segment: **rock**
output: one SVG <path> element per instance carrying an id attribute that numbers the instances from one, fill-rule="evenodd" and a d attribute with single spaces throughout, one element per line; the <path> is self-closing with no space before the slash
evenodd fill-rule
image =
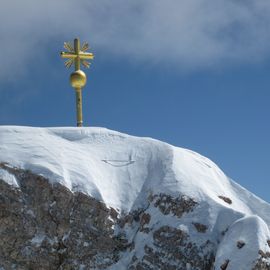
<path id="1" fill-rule="evenodd" d="M 221 196 L 217 196 L 225 202 L 229 204 L 232 204 L 232 200 L 230 198 L 223 196 L 219 195 Z"/>
<path id="2" fill-rule="evenodd" d="M 191 223 L 193 224 L 197 231 L 201 233 L 205 233 L 208 227 L 206 225 L 199 223 L 195 222 Z"/>
<path id="3" fill-rule="evenodd" d="M 157 194 L 159 195 L 150 196 L 149 200 L 153 202 L 155 207 L 156 207 L 165 215 L 172 214 L 178 217 L 179 218 L 185 213 L 191 212 L 197 204 L 197 202 L 193 199 L 183 195 L 176 198 L 173 198 L 172 196 L 164 194 Z"/>
<path id="4" fill-rule="evenodd" d="M 240 249 L 245 246 L 245 242 L 240 240 L 241 241 L 237 241 L 237 247 Z"/>
<path id="5" fill-rule="evenodd" d="M 20 189 L 12 187 L 0 180 L 0 187 L 1 191 L 0 196 L 0 234 L 2 241 L 0 241 L 0 265 L 6 269 L 11 269 L 12 265 L 17 269 L 79 269 L 80 265 L 85 265 L 88 269 L 95 268 L 102 269 L 115 263 L 119 258 L 120 252 L 126 249 L 127 241 L 117 238 L 114 234 L 113 226 L 118 222 L 115 214 L 115 210 L 109 209 L 102 203 L 92 198 L 81 193 L 72 193 L 66 188 L 58 184 L 53 186 L 44 178 L 22 170 L 6 168 L 19 179 L 20 185 Z"/>
<path id="6" fill-rule="evenodd" d="M 229 264 L 230 260 L 226 260 L 220 267 L 221 270 L 226 270 Z"/>
<path id="7" fill-rule="evenodd" d="M 164 194 L 154 194 L 149 197 L 145 208 L 134 209 L 128 213 L 121 213 L 90 196 L 79 192 L 72 192 L 60 184 L 51 184 L 49 180 L 32 172 L 1 164 L 0 167 L 14 176 L 18 182 L 18 188 L 10 185 L 0 179 L 0 269 L 9 270 L 9 269 L 26 270 L 34 269 L 49 270 L 59 269 L 64 270 L 85 269 L 154 270 L 158 269 L 175 270 L 213 270 L 217 248 L 217 244 L 213 239 L 207 226 L 199 222 L 195 222 L 193 213 L 200 210 L 201 205 L 193 198 L 181 194 L 175 197 Z M 269 270 L 270 254 L 261 250 L 258 254 L 259 258 L 254 264 L 253 270 Z M 219 268 L 224 270 L 229 266 L 229 258 Z M 237 245 L 239 249 L 243 247 L 243 243 L 238 240 Z M 188 231 L 194 227 L 192 234 Z M 201 237 L 199 242 L 197 236 Z"/>

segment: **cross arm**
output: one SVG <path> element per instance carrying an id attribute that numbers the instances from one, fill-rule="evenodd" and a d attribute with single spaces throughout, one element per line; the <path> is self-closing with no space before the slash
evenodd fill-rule
<path id="1" fill-rule="evenodd" d="M 73 59 L 77 57 L 77 54 L 68 52 L 62 52 L 60 53 L 62 58 L 73 58 Z"/>
<path id="2" fill-rule="evenodd" d="M 88 53 L 80 52 L 79 55 L 80 59 L 94 59 L 94 54 L 92 53 Z"/>
<path id="3" fill-rule="evenodd" d="M 71 58 L 75 59 L 73 58 L 79 57 L 81 59 L 93 59 L 94 57 L 93 53 L 86 53 L 80 52 L 79 54 L 68 52 L 61 52 L 61 57 L 64 58 Z"/>

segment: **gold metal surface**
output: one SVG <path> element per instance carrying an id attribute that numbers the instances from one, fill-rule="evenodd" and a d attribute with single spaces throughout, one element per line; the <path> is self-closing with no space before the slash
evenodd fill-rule
<path id="1" fill-rule="evenodd" d="M 81 88 L 83 88 L 85 85 L 87 80 L 86 75 L 82 70 L 78 70 L 76 71 L 72 73 L 71 72 L 70 79 L 70 83 L 73 88 L 77 91 L 76 89 Z"/>
<path id="2" fill-rule="evenodd" d="M 83 122 L 82 107 L 82 93 L 81 88 L 74 89 L 76 90 L 76 102 L 77 118 L 77 127 L 81 127 L 83 126 Z"/>
<path id="3" fill-rule="evenodd" d="M 64 48 L 68 51 L 60 53 L 62 58 L 68 58 L 65 62 L 65 67 L 70 68 L 74 63 L 75 70 L 70 76 L 70 80 L 71 86 L 75 89 L 76 95 L 76 101 L 77 121 L 77 127 L 81 127 L 83 122 L 82 111 L 82 88 L 86 85 L 87 79 L 86 75 L 81 69 L 81 63 L 84 67 L 89 68 L 91 64 L 87 60 L 92 60 L 94 57 L 93 53 L 86 52 L 89 48 L 89 44 L 85 42 L 80 48 L 80 41 L 77 37 L 74 41 L 74 47 L 68 42 L 64 42 Z"/>

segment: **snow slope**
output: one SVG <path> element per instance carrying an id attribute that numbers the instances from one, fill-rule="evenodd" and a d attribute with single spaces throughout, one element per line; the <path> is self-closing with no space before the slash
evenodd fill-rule
<path id="1" fill-rule="evenodd" d="M 73 191 L 80 191 L 90 195 L 104 202 L 107 206 L 118 209 L 119 213 L 126 213 L 134 209 L 145 208 L 149 194 L 165 193 L 174 197 L 183 194 L 195 199 L 201 206 L 198 220 L 208 226 L 214 237 L 221 241 L 218 249 L 216 265 L 220 265 L 228 256 L 236 256 L 238 250 L 230 247 L 230 243 L 239 236 L 245 227 L 243 241 L 250 242 L 257 249 L 247 250 L 234 260 L 229 269 L 241 269 L 240 256 L 247 256 L 252 260 L 260 249 L 266 252 L 270 251 L 266 243 L 269 237 L 270 216 L 270 205 L 243 188 L 231 180 L 210 160 L 192 151 L 180 148 L 149 138 L 139 138 L 102 128 L 41 128 L 10 126 L 0 126 L 0 161 L 23 169 L 28 169 L 49 179 L 52 183 L 58 182 Z M 4 171 L 0 169 L 0 178 L 5 180 L 9 184 L 16 187 L 20 184 Z M 218 239 L 224 230 L 229 230 L 225 238 Z M 223 198 L 229 198 L 231 203 L 225 202 Z M 254 234 L 260 235 L 254 240 Z"/>

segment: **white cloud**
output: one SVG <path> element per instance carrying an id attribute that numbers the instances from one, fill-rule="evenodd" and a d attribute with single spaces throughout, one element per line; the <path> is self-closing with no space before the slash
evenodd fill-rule
<path id="1" fill-rule="evenodd" d="M 58 39 L 63 41 L 78 36 L 85 40 L 90 41 L 91 45 L 108 57 L 123 57 L 133 61 L 137 61 L 152 65 L 172 65 L 183 70 L 210 67 L 217 67 L 225 64 L 262 61 L 270 56 L 270 0 L 264 0 L 108 0 L 23 0 L 7 0 L 1 4 L 0 15 L 0 45 L 1 55 L 0 80 L 8 79 L 10 75 L 18 74 L 31 68 L 32 59 L 45 52 L 46 47 L 51 39 Z"/>

